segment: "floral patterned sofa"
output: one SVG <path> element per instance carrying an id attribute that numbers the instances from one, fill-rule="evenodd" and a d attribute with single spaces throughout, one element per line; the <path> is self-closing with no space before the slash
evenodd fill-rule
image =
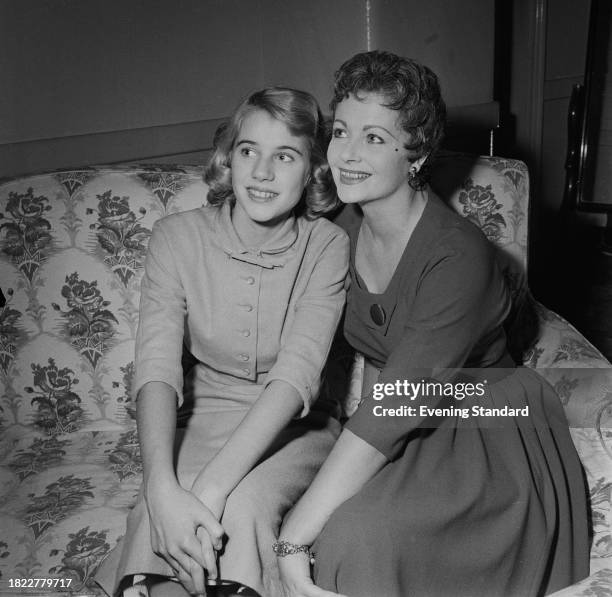
<path id="1" fill-rule="evenodd" d="M 166 166 L 102 166 L 28 176 L 0 182 L 0 287 L 7 301 L 0 311 L 0 595 L 102 595 L 91 578 L 98 564 L 123 533 L 125 517 L 136 496 L 142 475 L 130 390 L 133 373 L 133 350 L 138 318 L 139 285 L 153 221 L 168 214 L 202 205 L 206 192 L 201 168 Z M 525 284 L 529 183 L 526 165 L 514 160 L 457 155 L 440 156 L 433 168 L 433 187 L 460 212 L 480 226 L 499 249 L 500 258 L 515 299 L 512 333 L 518 340 L 515 350 L 526 365 L 538 369 L 556 387 L 565 406 L 574 439 L 583 462 L 590 492 L 592 532 L 591 577 L 560 595 L 612 595 L 612 370 L 609 362 L 568 323 L 533 300 Z M 30 591 L 16 587 L 15 579 L 55 578 L 61 579 L 63 586 Z M 348 411 L 356 400 L 349 394 L 346 404 Z"/>

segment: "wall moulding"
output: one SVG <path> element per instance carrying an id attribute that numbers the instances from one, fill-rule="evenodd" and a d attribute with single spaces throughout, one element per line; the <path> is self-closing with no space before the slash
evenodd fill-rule
<path id="1" fill-rule="evenodd" d="M 226 119 L 212 119 L 199 121 L 137 129 L 79 135 L 6 144 L 0 145 L 0 177 L 25 174 L 42 170 L 76 167 L 98 164 L 134 161 L 168 161 L 169 156 L 176 157 L 177 163 L 188 154 L 210 151 L 215 130 Z"/>
<path id="2" fill-rule="evenodd" d="M 26 174 L 43 170 L 77 167 L 97 164 L 129 162 L 152 162 L 201 163 L 212 149 L 212 139 L 217 128 L 226 118 L 206 120 L 128 130 L 88 134 L 4 144 L 0 144 L 0 177 Z M 496 101 L 481 104 L 448 107 L 447 148 L 470 150 L 465 144 L 473 140 L 475 134 L 483 133 L 483 143 L 473 150 L 479 153 L 488 153 L 488 133 L 499 126 L 499 105 Z"/>

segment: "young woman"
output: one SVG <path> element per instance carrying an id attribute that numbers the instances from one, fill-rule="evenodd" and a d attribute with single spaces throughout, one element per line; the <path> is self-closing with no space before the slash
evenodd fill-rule
<path id="1" fill-rule="evenodd" d="M 336 439 L 340 427 L 323 404 L 316 404 L 322 368 L 344 304 L 344 287 L 348 264 L 348 238 L 340 228 L 319 216 L 336 207 L 324 153 L 325 131 L 316 101 L 308 93 L 284 88 L 268 88 L 248 96 L 216 138 L 216 149 L 204 177 L 209 185 L 208 206 L 164 218 L 155 224 L 145 265 L 136 348 L 135 392 L 145 478 L 139 500 L 129 517 L 124 540 L 101 565 L 96 580 L 113 596 L 136 575 L 148 576 L 151 596 L 205 594 L 204 579 L 221 576 L 247 585 L 264 595 L 281 594 L 276 560 L 269 548 L 284 514 L 305 490 Z M 176 428 L 176 410 L 184 401 L 191 413 L 184 427 Z M 184 379 L 180 356 L 184 347 L 195 362 Z"/>
<path id="2" fill-rule="evenodd" d="M 425 183 L 423 163 L 436 150 L 442 137 L 445 109 L 436 76 L 426 67 L 389 53 L 377 51 L 355 55 L 336 74 L 333 103 L 334 121 L 328 159 L 341 201 L 361 207 L 362 217 L 348 228 L 351 239 L 350 285 L 344 331 L 348 341 L 366 357 L 365 383 L 375 390 L 364 398 L 311 486 L 286 519 L 275 547 L 288 597 L 322 597 L 339 593 L 352 597 L 419 597 L 540 596 L 561 588 L 589 574 L 586 498 L 580 465 L 558 396 L 533 370 L 515 367 L 507 352 L 503 322 L 508 313 L 510 298 L 494 257 L 494 250 L 480 230 L 445 206 Z M 490 418 L 479 415 L 462 418 L 463 395 L 403 395 L 403 382 L 431 380 L 446 384 L 471 382 L 485 389 L 471 401 L 470 406 L 528 408 L 529 416 Z M 315 553 L 314 585 L 309 570 L 310 550 Z"/>

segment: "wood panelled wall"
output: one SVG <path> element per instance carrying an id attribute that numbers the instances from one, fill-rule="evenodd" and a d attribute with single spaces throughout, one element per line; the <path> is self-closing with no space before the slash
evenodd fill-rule
<path id="1" fill-rule="evenodd" d="M 289 85 L 312 91 L 325 109 L 329 101 L 333 71 L 348 57 L 369 47 L 388 49 L 417 58 L 433 67 L 439 73 L 448 103 L 453 107 L 491 102 L 492 98 L 494 14 L 492 0 L 345 0 L 77 0 L 0 0 L 0 77 L 4 84 L 0 99 L 0 177 L 46 169 L 142 159 L 196 161 L 209 149 L 213 131 L 245 94 L 264 85 Z"/>
<path id="2" fill-rule="evenodd" d="M 439 76 L 446 102 L 450 106 L 461 106 L 487 103 L 493 99 L 495 1 L 489 0 L 426 0 L 380 0 L 372 3 L 371 12 L 372 47 L 385 49 L 414 58 L 427 65 Z"/>

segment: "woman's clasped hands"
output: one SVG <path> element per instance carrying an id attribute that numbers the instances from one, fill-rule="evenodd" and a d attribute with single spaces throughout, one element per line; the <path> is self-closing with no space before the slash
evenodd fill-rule
<path id="1" fill-rule="evenodd" d="M 223 547 L 224 530 L 219 521 L 225 503 L 219 500 L 211 500 L 210 507 L 202 501 L 196 492 L 184 489 L 174 480 L 156 481 L 147 488 L 146 499 L 151 525 L 151 543 L 154 552 L 165 560 L 174 571 L 178 579 L 191 594 L 205 595 L 205 572 L 209 579 L 217 578 L 216 552 Z"/>

